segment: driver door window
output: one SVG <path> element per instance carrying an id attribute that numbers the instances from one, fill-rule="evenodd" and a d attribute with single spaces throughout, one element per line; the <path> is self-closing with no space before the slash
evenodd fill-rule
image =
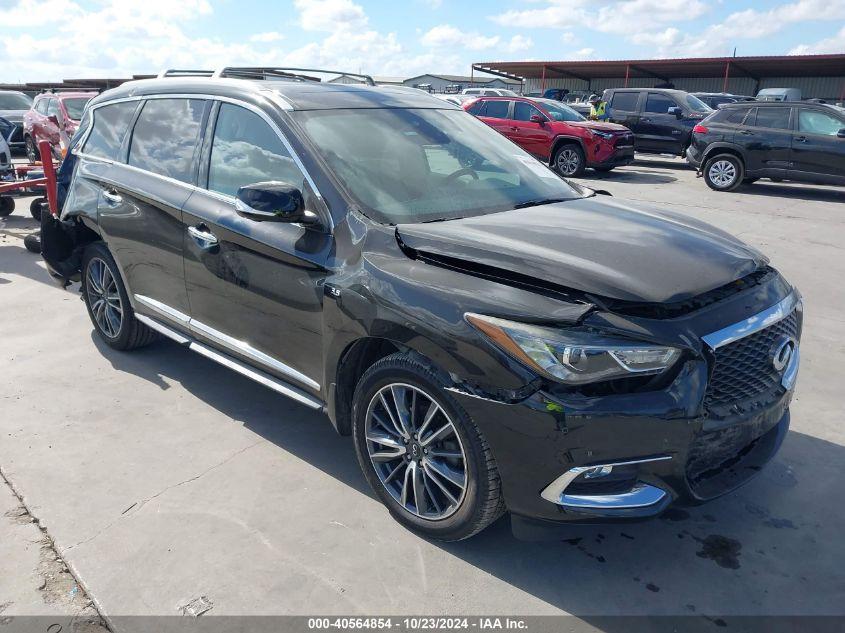
<path id="1" fill-rule="evenodd" d="M 223 103 L 220 108 L 213 137 L 208 176 L 208 190 L 234 197 L 240 187 L 258 182 L 275 181 L 285 182 L 303 190 L 304 176 L 275 131 L 258 115 L 242 107 Z"/>

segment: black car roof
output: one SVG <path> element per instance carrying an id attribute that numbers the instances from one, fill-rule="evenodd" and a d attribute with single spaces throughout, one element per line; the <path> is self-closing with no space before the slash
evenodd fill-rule
<path id="1" fill-rule="evenodd" d="M 615 92 L 640 92 L 644 91 L 668 94 L 683 95 L 692 93 L 677 89 L 659 88 L 639 87 L 641 88 L 614 88 L 608 89 L 608 91 Z"/>
<path id="2" fill-rule="evenodd" d="M 414 88 L 389 86 L 371 86 L 355 84 L 338 84 L 309 81 L 259 80 L 220 78 L 182 77 L 131 81 L 104 93 L 92 100 L 91 105 L 128 97 L 159 95 L 185 95 L 198 94 L 233 98 L 256 97 L 264 95 L 269 91 L 278 94 L 286 103 L 287 109 L 300 110 L 365 108 L 413 108 L 458 109 L 455 105 Z"/>

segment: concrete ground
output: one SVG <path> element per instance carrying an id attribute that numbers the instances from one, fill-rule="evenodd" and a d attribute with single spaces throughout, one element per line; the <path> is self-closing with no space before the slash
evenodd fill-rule
<path id="1" fill-rule="evenodd" d="M 842 477 L 845 455 L 842 396 L 845 371 L 845 190 L 761 182 L 732 193 L 714 193 L 677 159 L 647 158 L 605 176 L 588 172 L 581 182 L 623 197 L 669 205 L 735 233 L 762 250 L 804 294 L 806 306 L 801 370 L 790 432 L 779 455 L 757 479 L 739 491 L 702 507 L 672 511 L 658 521 L 620 526 L 576 527 L 563 542 L 529 543 L 514 540 L 505 519 L 469 541 L 452 544 L 431 543 L 401 528 L 374 498 L 357 467 L 349 439 L 336 436 L 328 420 L 165 340 L 135 353 L 114 352 L 96 339 L 76 288 L 61 291 L 49 279 L 39 258 L 23 250 L 22 236 L 35 228 L 23 200 L 14 215 L 0 221 L 0 321 L 4 333 L 0 347 L 0 467 L 103 615 L 179 614 L 183 606 L 203 596 L 214 614 L 574 614 L 589 623 L 602 615 L 845 615 L 845 488 Z M 6 582 L 0 582 L 0 605 L 21 598 L 21 612 L 39 611 L 40 606 L 25 581 L 38 563 L 32 551 L 3 557 Z M 9 550 L 16 524 L 0 520 L 0 543 Z"/>

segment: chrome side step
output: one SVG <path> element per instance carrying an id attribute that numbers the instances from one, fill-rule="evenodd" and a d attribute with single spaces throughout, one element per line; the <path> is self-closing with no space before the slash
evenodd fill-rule
<path id="1" fill-rule="evenodd" d="M 182 345 L 186 345 L 189 349 L 226 367 L 276 392 L 315 410 L 323 410 L 325 406 L 323 402 L 298 388 L 282 381 L 266 373 L 224 353 L 209 347 L 190 338 L 150 317 L 135 312 L 135 317 L 142 323 L 166 337 Z"/>

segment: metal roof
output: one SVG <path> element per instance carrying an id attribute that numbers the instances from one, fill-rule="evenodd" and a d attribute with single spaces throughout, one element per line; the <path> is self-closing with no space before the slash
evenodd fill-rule
<path id="1" fill-rule="evenodd" d="M 727 66 L 732 76 L 746 76 L 756 79 L 767 77 L 845 76 L 845 54 L 816 55 L 764 56 L 627 60 L 592 60 L 481 62 L 472 65 L 475 70 L 519 79 L 536 78 L 575 78 L 587 80 L 591 78 L 650 77 L 668 81 L 673 79 L 698 77 L 709 78 L 725 76 Z"/>

